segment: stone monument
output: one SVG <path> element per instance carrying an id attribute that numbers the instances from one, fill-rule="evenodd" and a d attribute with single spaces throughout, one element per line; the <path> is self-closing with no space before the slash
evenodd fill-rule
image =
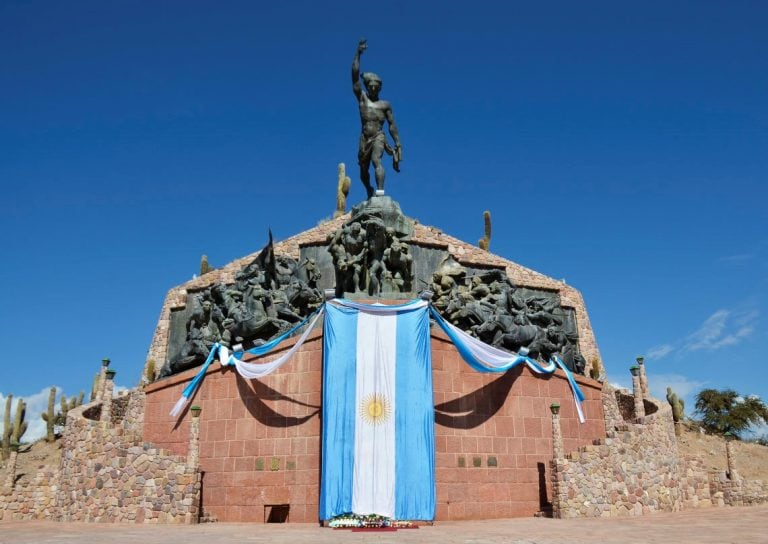
<path id="1" fill-rule="evenodd" d="M 557 291 L 515 284 L 504 267 L 463 263 L 445 249 L 414 239 L 416 221 L 406 216 L 397 202 L 387 195 L 375 195 L 355 206 L 339 227 L 327 232 L 324 244 L 314 243 L 300 247 L 298 258 L 276 254 L 272 238 L 258 254 L 235 272 L 233 284 L 218 281 L 203 289 L 187 292 L 185 306 L 171 313 L 169 348 L 160 376 L 164 377 L 201 364 L 216 341 L 228 346 L 240 344 L 247 348 L 259 345 L 284 332 L 314 311 L 323 302 L 323 289 L 334 289 L 337 297 L 364 299 L 410 299 L 426 288 L 434 293 L 433 305 L 448 321 L 490 345 L 512 352 L 524 350 L 533 358 L 546 362 L 554 355 L 559 356 L 571 370 L 584 375 L 586 361 L 579 347 L 579 336 L 574 309 L 564 306 Z"/>

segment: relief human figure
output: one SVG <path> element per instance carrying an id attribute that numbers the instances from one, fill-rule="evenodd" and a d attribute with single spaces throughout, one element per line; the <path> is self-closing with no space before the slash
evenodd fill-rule
<path id="1" fill-rule="evenodd" d="M 359 143 L 358 158 L 361 180 L 366 189 L 368 198 L 375 194 L 370 182 L 370 164 L 373 162 L 377 189 L 383 192 L 384 188 L 385 171 L 381 161 L 384 152 L 393 156 L 393 169 L 399 172 L 399 164 L 402 159 L 402 149 L 390 102 L 378 98 L 383 83 L 377 74 L 370 72 L 366 72 L 362 74 L 365 91 L 363 91 L 360 81 L 360 56 L 367 47 L 366 40 L 360 39 L 352 65 L 352 73 L 353 91 L 358 101 L 362 129 Z M 384 121 L 388 123 L 390 134 L 394 142 L 394 149 L 390 146 L 383 131 Z"/>
<path id="2" fill-rule="evenodd" d="M 412 256 L 408 252 L 408 246 L 395 237 L 390 246 L 384 252 L 383 261 L 386 269 L 390 271 L 395 279 L 400 280 L 399 284 L 401 288 L 400 291 L 410 291 L 411 287 L 413 260 Z"/>
<path id="3" fill-rule="evenodd" d="M 317 289 L 317 282 L 322 278 L 322 274 L 319 269 L 317 265 L 316 260 L 312 258 L 307 258 L 304 263 L 306 278 L 307 276 L 307 286 L 311 289 Z"/>
<path id="4" fill-rule="evenodd" d="M 337 277 L 337 296 L 343 296 L 343 292 L 356 292 L 365 287 L 365 271 L 364 267 L 368 251 L 367 233 L 360 223 L 356 221 L 341 229 L 331 237 L 328 249 L 332 256 Z"/>
<path id="5" fill-rule="evenodd" d="M 364 222 L 364 229 L 368 234 L 367 243 L 368 241 L 368 291 L 369 295 L 378 295 L 383 289 L 381 282 L 382 275 L 386 270 L 382 260 L 385 250 L 388 246 L 390 240 L 394 233 L 393 229 L 385 227 L 383 221 L 377 217 L 372 217 Z"/>
<path id="6" fill-rule="evenodd" d="M 214 343 L 222 341 L 222 331 L 217 322 L 213 306 L 210 300 L 198 298 L 195 302 L 196 307 L 186 326 L 187 330 L 186 340 L 179 354 L 161 369 L 160 377 L 164 377 L 194 367 L 200 360 L 204 360 L 208 355 Z"/>

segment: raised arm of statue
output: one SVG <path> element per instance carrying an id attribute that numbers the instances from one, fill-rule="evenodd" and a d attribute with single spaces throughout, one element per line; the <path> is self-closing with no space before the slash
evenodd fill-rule
<path id="1" fill-rule="evenodd" d="M 353 91 L 357 99 L 360 100 L 363 90 L 360 81 L 360 56 L 367 47 L 367 43 L 365 39 L 360 39 L 355 56 L 354 57 L 352 65 L 352 75 Z"/>

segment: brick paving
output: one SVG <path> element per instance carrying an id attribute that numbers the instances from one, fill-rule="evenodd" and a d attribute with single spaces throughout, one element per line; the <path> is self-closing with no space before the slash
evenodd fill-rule
<path id="1" fill-rule="evenodd" d="M 768 544 L 768 505 L 759 507 L 703 509 L 630 518 L 553 520 L 535 518 L 456 522 L 444 522 L 414 530 L 401 530 L 396 532 L 360 533 L 319 528 L 316 524 L 271 525 L 219 523 L 190 526 L 62 523 L 34 521 L 24 522 L 0 521 L 0 544 L 104 544 L 160 543 L 165 544 L 210 544 L 249 543 L 292 544 L 299 542 L 318 544 L 369 542 L 381 544 L 390 543 L 487 544 L 494 543 L 521 544 L 581 544 L 590 543 L 707 544 L 711 543 Z"/>

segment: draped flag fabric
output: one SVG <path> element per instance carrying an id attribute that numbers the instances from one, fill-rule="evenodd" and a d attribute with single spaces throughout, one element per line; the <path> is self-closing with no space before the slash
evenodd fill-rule
<path id="1" fill-rule="evenodd" d="M 235 366 L 238 373 L 246 379 L 262 378 L 274 372 L 290 360 L 295 353 L 299 350 L 323 312 L 324 304 L 312 314 L 283 334 L 263 345 L 249 349 L 244 352 L 240 351 L 230 355 L 229 349 L 219 343 L 213 344 L 210 353 L 198 373 L 183 391 L 181 396 L 172 409 L 170 415 L 174 417 L 178 416 L 189 402 L 203 381 L 209 366 L 217 355 L 221 366 Z M 241 361 L 244 353 L 260 356 L 268 354 L 285 340 L 294 335 L 311 320 L 310 324 L 292 348 L 280 357 L 268 363 L 248 363 Z"/>
<path id="2" fill-rule="evenodd" d="M 433 520 L 435 515 L 434 448 L 434 416 L 428 306 L 423 300 L 397 306 L 368 305 L 339 300 L 327 305 L 324 330 L 323 389 L 323 426 L 320 519 L 329 519 L 345 513 L 374 514 L 405 520 Z"/>
<path id="3" fill-rule="evenodd" d="M 299 350 L 313 329 L 315 324 L 322 315 L 324 306 L 321 306 L 315 313 L 310 324 L 291 349 L 273 361 L 266 363 L 248 363 L 241 360 L 244 353 L 260 356 L 267 354 L 283 341 L 294 334 L 312 318 L 312 314 L 289 331 L 268 343 L 243 352 L 237 352 L 230 355 L 228 348 L 222 346 L 219 351 L 219 361 L 222 366 L 235 366 L 238 374 L 247 379 L 257 379 L 262 378 L 274 372 L 290 360 L 295 353 Z"/>
<path id="4" fill-rule="evenodd" d="M 529 357 L 526 350 L 516 354 L 510 353 L 490 345 L 486 344 L 445 320 L 434 308 L 430 308 L 430 313 L 437 323 L 449 337 L 466 363 L 475 370 L 481 372 L 504 372 L 520 364 L 524 364 L 537 374 L 551 374 L 559 367 L 564 373 L 572 391 L 576 410 L 580 422 L 584 424 L 585 420 L 582 403 L 586 399 L 569 370 L 559 357 L 555 356 L 546 365 L 542 365 L 537 361 Z"/>

